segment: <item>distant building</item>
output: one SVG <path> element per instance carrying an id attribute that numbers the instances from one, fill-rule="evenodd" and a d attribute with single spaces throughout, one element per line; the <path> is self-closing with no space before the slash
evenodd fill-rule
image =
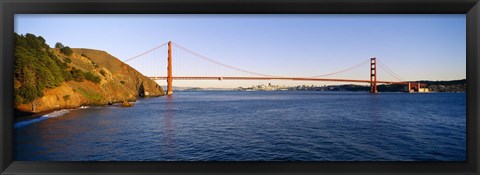
<path id="1" fill-rule="evenodd" d="M 427 88 L 420 88 L 419 87 L 418 92 L 429 92 L 429 89 Z"/>
<path id="2" fill-rule="evenodd" d="M 415 92 L 422 93 L 426 93 L 430 92 L 428 88 L 427 86 L 426 88 L 426 84 L 418 83 L 410 83 L 410 81 L 406 87 L 405 85 L 406 90 L 405 88 L 406 92 L 412 93 Z"/>

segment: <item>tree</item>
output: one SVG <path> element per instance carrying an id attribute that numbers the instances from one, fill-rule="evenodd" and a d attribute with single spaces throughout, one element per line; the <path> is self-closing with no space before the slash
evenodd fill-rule
<path id="1" fill-rule="evenodd" d="M 14 103 L 15 105 L 19 105 L 22 104 L 23 101 L 21 96 L 17 93 L 14 95 Z"/>
<path id="2" fill-rule="evenodd" d="M 32 84 L 26 84 L 19 89 L 17 90 L 19 91 L 18 95 L 20 95 L 24 100 L 21 101 L 26 104 L 27 103 L 31 102 L 39 96 L 37 96 L 38 94 L 37 89 L 36 87 L 31 85 Z"/>
<path id="3" fill-rule="evenodd" d="M 60 49 L 65 47 L 61 42 L 57 42 L 55 45 L 55 49 L 56 48 Z"/>
<path id="4" fill-rule="evenodd" d="M 36 112 L 37 107 L 41 106 L 42 104 L 41 99 L 39 98 L 37 99 L 36 99 L 31 102 L 32 112 Z"/>

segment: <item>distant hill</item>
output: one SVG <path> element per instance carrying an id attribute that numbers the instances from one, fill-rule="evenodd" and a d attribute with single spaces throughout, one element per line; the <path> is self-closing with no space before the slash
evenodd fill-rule
<path id="1" fill-rule="evenodd" d="M 426 84 L 431 91 L 440 92 L 465 92 L 467 84 L 466 79 L 461 79 L 461 80 L 441 81 L 431 81 L 423 80 L 419 82 Z"/>
<path id="2" fill-rule="evenodd" d="M 280 87 L 280 88 L 273 86 L 274 87 L 258 88 L 256 89 L 251 87 L 249 88 L 243 88 L 241 87 L 233 90 L 241 91 L 250 90 L 277 90 L 300 91 L 364 91 L 368 92 L 370 89 L 370 85 L 346 84 L 341 85 L 316 86 L 310 86 L 302 85 L 291 87 Z M 420 81 L 422 84 L 426 84 L 430 91 L 437 92 L 466 92 L 466 78 L 461 80 L 439 81 L 428 81 L 424 80 Z M 397 84 L 392 84 L 388 85 L 384 84 L 381 84 L 377 86 L 379 92 L 405 92 L 405 85 Z"/>
<path id="3" fill-rule="evenodd" d="M 463 84 L 461 85 L 465 84 L 466 86 L 466 79 L 461 79 L 459 80 L 440 81 L 436 81 L 422 80 L 418 82 L 424 83 L 428 85 L 454 85 Z"/>
<path id="4" fill-rule="evenodd" d="M 85 105 L 103 105 L 126 101 L 133 101 L 140 97 L 145 97 L 160 96 L 164 95 L 163 89 L 156 83 L 143 75 L 136 70 L 104 51 L 88 49 L 72 49 L 60 43 L 56 44 L 55 48 L 51 48 L 45 43 L 45 39 L 40 36 L 36 36 L 32 34 L 21 35 L 15 34 L 15 43 L 14 90 L 15 109 L 24 112 L 30 112 L 35 113 L 59 109 L 79 107 Z"/>
<path id="5" fill-rule="evenodd" d="M 437 92 L 465 92 L 466 90 L 466 79 L 462 79 L 460 80 L 438 81 L 430 81 L 426 80 L 418 81 L 419 82 L 426 85 L 429 89 L 430 91 Z M 404 91 L 404 85 L 398 85 L 395 84 L 391 85 L 378 85 L 378 91 L 381 92 L 400 92 Z M 371 88 L 369 86 L 349 85 L 342 85 L 337 88 L 338 89 L 350 91 L 367 91 Z"/>

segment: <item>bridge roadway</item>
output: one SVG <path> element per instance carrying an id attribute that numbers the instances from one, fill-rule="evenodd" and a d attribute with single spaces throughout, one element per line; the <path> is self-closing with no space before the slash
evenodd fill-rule
<path id="1" fill-rule="evenodd" d="M 172 76 L 173 80 L 283 80 L 304 81 L 320 81 L 341 82 L 363 83 L 369 83 L 372 81 L 368 80 L 359 80 L 339 79 L 320 78 L 312 77 L 233 77 L 227 76 L 223 77 L 209 76 L 196 77 L 190 76 Z M 381 81 L 376 81 L 377 83 L 384 84 L 399 84 L 406 85 L 409 83 L 407 82 L 401 82 Z M 154 77 L 147 77 L 153 80 L 167 80 L 168 77 L 163 77 L 158 76 Z"/>

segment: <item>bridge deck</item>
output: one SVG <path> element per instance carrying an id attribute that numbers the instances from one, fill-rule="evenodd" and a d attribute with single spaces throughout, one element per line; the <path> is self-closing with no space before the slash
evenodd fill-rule
<path id="1" fill-rule="evenodd" d="M 283 80 L 304 81 L 322 81 L 339 82 L 343 82 L 364 83 L 370 83 L 370 80 L 360 80 L 338 79 L 321 78 L 309 77 L 227 77 L 204 77 L 206 76 L 201 77 L 179 76 L 175 77 L 171 77 L 175 80 Z M 408 82 L 401 82 L 381 81 L 377 81 L 377 83 L 386 84 L 408 84 Z M 166 77 L 161 77 L 158 76 L 154 77 L 147 77 L 153 80 L 165 80 L 168 78 Z"/>

